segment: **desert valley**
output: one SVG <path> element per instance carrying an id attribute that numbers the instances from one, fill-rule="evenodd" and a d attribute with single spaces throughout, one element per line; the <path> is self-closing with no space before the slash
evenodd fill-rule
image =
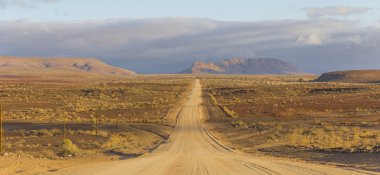
<path id="1" fill-rule="evenodd" d="M 226 60 L 229 64 L 223 64 L 224 70 L 231 70 L 234 75 L 207 70 L 217 65 L 201 65 L 197 62 L 189 74 L 163 75 L 138 75 L 132 71 L 110 66 L 95 59 L 65 58 L 58 59 L 1 57 L 1 67 L 2 139 L 1 174 L 118 174 L 127 169 L 135 174 L 182 174 L 189 174 L 196 169 L 201 174 L 239 172 L 238 174 L 331 174 L 329 173 L 374 174 L 379 173 L 380 130 L 380 89 L 377 84 L 379 71 L 356 71 L 327 73 L 320 76 L 301 72 L 287 63 L 269 59 L 235 58 Z M 219 169 L 230 160 L 237 160 L 230 169 Z M 106 161 L 110 168 L 97 169 Z M 201 158 L 196 156 L 214 154 L 214 156 Z M 259 71 L 260 75 L 248 75 L 255 71 Z M 180 164 L 174 168 L 176 162 L 191 162 Z M 139 166 L 131 169 L 137 162 Z"/>
<path id="2" fill-rule="evenodd" d="M 0 175 L 380 175 L 380 0 L 272 0 L 261 1 L 199 0 L 185 1 L 165 0 L 0 0 Z"/>

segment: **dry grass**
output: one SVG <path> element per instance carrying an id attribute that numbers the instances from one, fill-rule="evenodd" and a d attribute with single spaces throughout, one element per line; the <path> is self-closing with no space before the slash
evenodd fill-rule
<path id="1" fill-rule="evenodd" d="M 353 166 L 369 170 L 379 171 L 380 151 L 380 86 L 376 84 L 324 83 L 312 82 L 313 76 L 280 76 L 268 75 L 266 76 L 226 76 L 204 77 L 202 83 L 204 90 L 204 102 L 207 108 L 207 123 L 213 134 L 230 146 L 246 152 L 293 158 L 326 163 L 341 164 L 345 166 Z M 232 111 L 234 118 L 228 110 Z"/>
<path id="2" fill-rule="evenodd" d="M 38 81 L 34 82 L 6 81 L 0 83 L 0 96 L 3 100 L 5 121 L 5 152 L 12 153 L 20 152 L 20 156 L 29 155 L 36 157 L 44 155 L 54 158 L 61 153 L 60 148 L 63 137 L 64 123 L 66 123 L 66 137 L 75 143 L 86 154 L 104 152 L 105 144 L 111 150 L 113 146 L 122 148 L 123 141 L 116 145 L 118 135 L 129 138 L 131 133 L 135 138 L 133 142 L 124 142 L 134 147 L 127 152 L 133 154 L 135 147 L 140 153 L 143 148 L 149 148 L 169 134 L 174 125 L 174 121 L 166 117 L 170 111 L 182 97 L 189 88 L 192 78 L 174 77 L 131 77 L 133 78 L 114 79 L 99 81 L 86 81 L 82 82 L 74 81 L 69 82 L 57 81 Z M 139 137 L 145 137 L 153 139 L 136 145 Z M 137 128 L 149 126 L 151 127 L 151 133 Z M 107 138 L 115 138 L 116 140 L 111 140 Z"/>
<path id="3" fill-rule="evenodd" d="M 98 82 L 89 82 L 79 83 L 75 82 L 65 83 L 4 83 L 0 84 L 1 91 L 0 96 L 3 100 L 6 119 L 28 121 L 61 122 L 66 121 L 82 123 L 92 121 L 97 116 L 101 122 L 111 122 L 118 118 L 123 121 L 138 122 L 145 120 L 151 122 L 165 122 L 163 116 L 176 102 L 188 87 L 190 80 L 179 79 L 157 79 L 143 79 L 133 79 Z"/>
<path id="4" fill-rule="evenodd" d="M 341 126 L 322 126 L 324 127 L 300 128 L 294 129 L 291 134 L 287 137 L 289 145 L 302 148 L 322 150 L 331 151 L 354 152 L 380 152 L 380 131 L 367 130 L 356 127 L 352 128 Z"/>
<path id="5" fill-rule="evenodd" d="M 213 106 L 218 106 L 230 119 L 218 119 L 217 117 L 211 118 L 211 121 L 229 121 L 230 125 L 238 132 L 242 132 L 242 129 L 251 130 L 257 134 L 247 134 L 246 138 L 256 137 L 261 139 L 260 144 L 283 144 L 304 149 L 311 149 L 331 151 L 354 152 L 377 152 L 379 147 L 378 138 L 379 133 L 375 131 L 380 127 L 379 123 L 380 119 L 380 97 L 380 86 L 372 84 L 316 83 L 307 81 L 309 77 L 285 76 L 256 76 L 226 77 L 221 76 L 214 78 L 208 78 L 203 82 L 207 90 L 206 92 L 211 100 Z M 244 136 L 243 133 L 239 138 Z"/>
<path id="6" fill-rule="evenodd" d="M 121 150 L 130 148 L 127 146 L 139 144 L 138 139 L 139 139 L 135 134 L 131 133 L 127 133 L 125 134 L 114 134 L 109 137 L 106 143 L 105 143 L 103 147 L 108 150 Z"/>

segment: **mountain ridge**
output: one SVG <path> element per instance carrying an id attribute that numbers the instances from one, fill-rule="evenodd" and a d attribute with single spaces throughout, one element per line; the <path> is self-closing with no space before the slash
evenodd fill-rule
<path id="1" fill-rule="evenodd" d="M 97 74 L 108 75 L 132 75 L 137 74 L 133 71 L 129 70 L 107 64 L 95 58 L 86 58 L 64 57 L 51 58 L 37 57 L 24 57 L 4 56 L 0 56 L 0 70 L 5 71 L 5 70 L 10 71 L 51 71 L 76 72 Z"/>
<path id="2" fill-rule="evenodd" d="M 344 71 L 337 71 L 324 73 L 314 81 L 318 82 L 333 82 L 352 83 L 380 83 L 380 70 L 348 70 Z"/>
<path id="3" fill-rule="evenodd" d="M 198 61 L 194 62 L 192 66 L 185 70 L 180 73 L 187 74 L 297 74 L 302 72 L 290 64 L 284 61 L 278 59 L 272 58 L 259 58 L 237 57 L 233 57 L 219 62 L 215 62 L 207 63 L 202 61 Z"/>

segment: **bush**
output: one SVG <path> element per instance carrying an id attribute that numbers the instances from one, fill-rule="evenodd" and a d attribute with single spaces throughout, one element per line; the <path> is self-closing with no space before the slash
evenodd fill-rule
<path id="1" fill-rule="evenodd" d="M 128 143 L 128 140 L 121 135 L 117 134 L 113 134 L 115 135 L 111 135 L 108 140 L 104 145 L 105 148 L 108 149 L 112 150 L 115 149 L 122 148 L 126 148 L 126 144 Z"/>
<path id="2" fill-rule="evenodd" d="M 234 127 L 246 127 L 247 125 L 244 121 L 240 120 L 234 120 L 236 121 L 231 121 L 231 125 Z"/>
<path id="3" fill-rule="evenodd" d="M 55 136 L 64 134 L 63 133 L 63 131 L 59 129 L 52 129 L 51 128 L 50 133 L 54 135 Z"/>
<path id="4" fill-rule="evenodd" d="M 98 135 L 102 137 L 109 137 L 110 134 L 106 131 L 98 131 Z"/>
<path id="5" fill-rule="evenodd" d="M 329 151 L 354 152 L 380 152 L 380 143 L 378 137 L 378 132 L 373 131 L 369 130 L 365 130 L 355 127 L 354 128 L 340 127 L 325 126 L 321 128 L 300 128 L 294 129 L 292 133 L 288 135 L 287 139 L 289 144 L 292 146 L 313 149 Z"/>
<path id="6" fill-rule="evenodd" d="M 54 135 L 50 132 L 50 131 L 46 129 L 44 129 L 37 131 L 37 134 L 36 135 L 40 137 L 45 136 L 49 136 L 50 137 Z"/>
<path id="7" fill-rule="evenodd" d="M 229 117 L 234 118 L 238 118 L 238 117 L 235 111 L 232 110 L 227 107 L 223 106 L 222 108 L 223 110 Z"/>
<path id="8" fill-rule="evenodd" d="M 77 134 L 80 135 L 93 135 L 92 131 L 90 130 L 77 130 Z"/>
<path id="9" fill-rule="evenodd" d="M 262 122 L 259 122 L 255 123 L 251 123 L 250 127 L 253 128 L 254 128 L 259 131 L 263 131 L 269 129 L 271 126 L 271 124 L 267 124 Z M 276 129 L 283 129 L 280 127 L 278 128 Z"/>
<path id="10" fill-rule="evenodd" d="M 60 155 L 64 157 L 71 156 L 73 156 L 78 155 L 79 151 L 78 147 L 74 144 L 73 144 L 71 140 L 67 139 L 64 139 L 62 144 L 61 149 Z"/>

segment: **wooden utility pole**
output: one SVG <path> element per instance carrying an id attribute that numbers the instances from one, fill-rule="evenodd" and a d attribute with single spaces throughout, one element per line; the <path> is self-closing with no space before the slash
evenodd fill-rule
<path id="1" fill-rule="evenodd" d="M 2 154 L 3 150 L 3 122 L 2 117 L 3 119 L 2 115 L 2 111 L 3 113 L 2 108 L 2 103 L 0 103 L 0 154 Z"/>

